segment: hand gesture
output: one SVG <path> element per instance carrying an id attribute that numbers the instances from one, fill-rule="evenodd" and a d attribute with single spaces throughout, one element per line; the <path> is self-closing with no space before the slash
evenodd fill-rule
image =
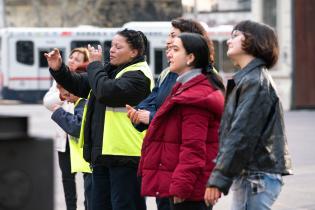
<path id="1" fill-rule="evenodd" d="M 185 201 L 185 199 L 180 198 L 176 196 L 174 196 L 173 199 L 174 204 L 176 204 L 181 203 Z"/>
<path id="2" fill-rule="evenodd" d="M 140 123 L 138 119 L 138 115 L 137 110 L 130 106 L 131 105 L 126 105 L 128 119 L 129 118 L 133 124 L 138 124 Z"/>
<path id="3" fill-rule="evenodd" d="M 98 45 L 98 47 L 96 50 L 93 46 L 89 45 L 88 44 L 89 57 L 89 61 L 90 63 L 96 61 L 102 61 L 102 50 L 101 45 Z"/>
<path id="4" fill-rule="evenodd" d="M 147 125 L 149 124 L 150 116 L 150 112 L 146 110 L 138 110 L 137 113 L 138 114 L 138 118 L 139 122 L 140 122 Z"/>
<path id="5" fill-rule="evenodd" d="M 59 49 L 55 48 L 50 52 L 48 53 L 44 53 L 45 58 L 46 57 L 48 64 L 48 65 L 52 70 L 57 71 L 60 69 L 62 62 L 62 60 Z"/>
<path id="6" fill-rule="evenodd" d="M 69 97 L 70 93 L 61 86 L 62 85 L 57 84 L 57 87 L 59 91 L 59 98 L 63 101 L 67 99 Z"/>
<path id="7" fill-rule="evenodd" d="M 209 206 L 211 204 L 212 206 L 216 204 L 221 196 L 221 193 L 218 188 L 214 187 L 207 187 L 205 192 L 204 199 L 207 206 Z"/>
<path id="8" fill-rule="evenodd" d="M 61 107 L 59 104 L 55 104 L 52 106 L 52 110 L 50 110 L 54 112 Z"/>

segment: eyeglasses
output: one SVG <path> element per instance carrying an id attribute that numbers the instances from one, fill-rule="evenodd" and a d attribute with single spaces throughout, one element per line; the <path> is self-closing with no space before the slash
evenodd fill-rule
<path id="1" fill-rule="evenodd" d="M 238 36 L 243 34 L 244 33 L 238 30 L 234 30 L 233 32 L 232 30 L 231 37 L 229 38 L 233 39 L 237 37 Z"/>

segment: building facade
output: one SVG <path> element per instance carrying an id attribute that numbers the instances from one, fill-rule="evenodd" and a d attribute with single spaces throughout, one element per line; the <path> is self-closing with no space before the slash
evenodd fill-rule
<path id="1" fill-rule="evenodd" d="M 3 25 L 6 27 L 67 27 L 82 25 L 91 25 L 103 27 L 118 27 L 129 21 L 166 21 L 182 15 L 182 5 L 181 0 L 33 0 L 29 1 L 25 0 L 4 0 L 3 7 L 5 21 Z"/>
<path id="2" fill-rule="evenodd" d="M 270 71 L 277 85 L 279 95 L 280 95 L 285 111 L 295 107 L 294 102 L 294 65 L 293 42 L 294 42 L 292 34 L 294 33 L 294 29 L 292 21 L 292 4 L 293 0 L 217 0 L 213 6 L 211 11 L 205 12 L 200 11 L 197 15 L 197 19 L 202 20 L 212 26 L 225 24 L 234 25 L 240 21 L 249 19 L 252 20 L 265 23 L 274 27 L 278 35 L 279 41 L 280 53 L 279 60 L 276 66 L 272 69 Z M 188 14 L 187 16 L 193 17 L 193 14 Z"/>

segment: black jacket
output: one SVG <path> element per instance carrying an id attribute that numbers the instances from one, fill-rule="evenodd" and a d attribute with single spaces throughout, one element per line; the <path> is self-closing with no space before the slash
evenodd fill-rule
<path id="1" fill-rule="evenodd" d="M 218 188 L 225 194 L 227 194 L 234 178 L 240 175 L 242 172 L 247 171 L 274 173 L 285 175 L 291 174 L 291 160 L 288 151 L 287 141 L 284 126 L 282 106 L 274 85 L 273 81 L 262 60 L 258 59 L 254 59 L 242 70 L 236 73 L 233 80 L 228 83 L 226 98 L 226 104 L 219 131 L 220 135 L 220 145 L 216 165 L 208 181 L 208 186 L 214 186 Z"/>
<path id="2" fill-rule="evenodd" d="M 86 123 L 84 129 L 84 157 L 86 161 L 93 163 L 100 163 L 114 165 L 124 165 L 137 166 L 139 157 L 134 157 L 101 155 L 102 151 L 102 147 L 104 123 L 104 119 L 106 106 L 115 107 L 123 107 L 127 104 L 132 106 L 136 105 L 145 98 L 150 92 L 150 79 L 145 76 L 141 71 L 133 71 L 125 73 L 119 78 L 115 80 L 115 76 L 123 69 L 128 66 L 139 62 L 144 61 L 144 57 L 139 57 L 129 63 L 121 66 L 115 67 L 109 64 L 103 66 L 101 62 L 96 61 L 91 63 L 87 66 L 87 73 L 83 73 L 79 74 L 70 72 L 64 63 L 59 71 L 54 71 L 50 69 L 51 74 L 59 84 L 60 84 L 67 90 L 79 97 L 87 98 L 91 89 L 92 91 L 89 100 L 87 101 L 88 111 L 86 115 Z"/>

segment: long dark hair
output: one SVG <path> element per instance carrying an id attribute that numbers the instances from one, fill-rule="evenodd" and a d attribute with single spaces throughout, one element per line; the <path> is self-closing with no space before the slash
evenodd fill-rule
<path id="1" fill-rule="evenodd" d="M 216 88 L 220 90 L 224 93 L 225 89 L 224 84 L 223 86 L 222 78 L 215 72 L 214 72 L 213 68 L 209 68 L 210 63 L 209 52 L 209 48 L 207 42 L 203 36 L 199 34 L 193 33 L 182 33 L 177 37 L 180 38 L 185 49 L 187 54 L 193 53 L 191 54 L 193 54 L 195 58 L 191 65 L 192 66 L 196 68 L 200 68 L 202 69 L 202 73 L 206 76 L 211 84 Z"/>

